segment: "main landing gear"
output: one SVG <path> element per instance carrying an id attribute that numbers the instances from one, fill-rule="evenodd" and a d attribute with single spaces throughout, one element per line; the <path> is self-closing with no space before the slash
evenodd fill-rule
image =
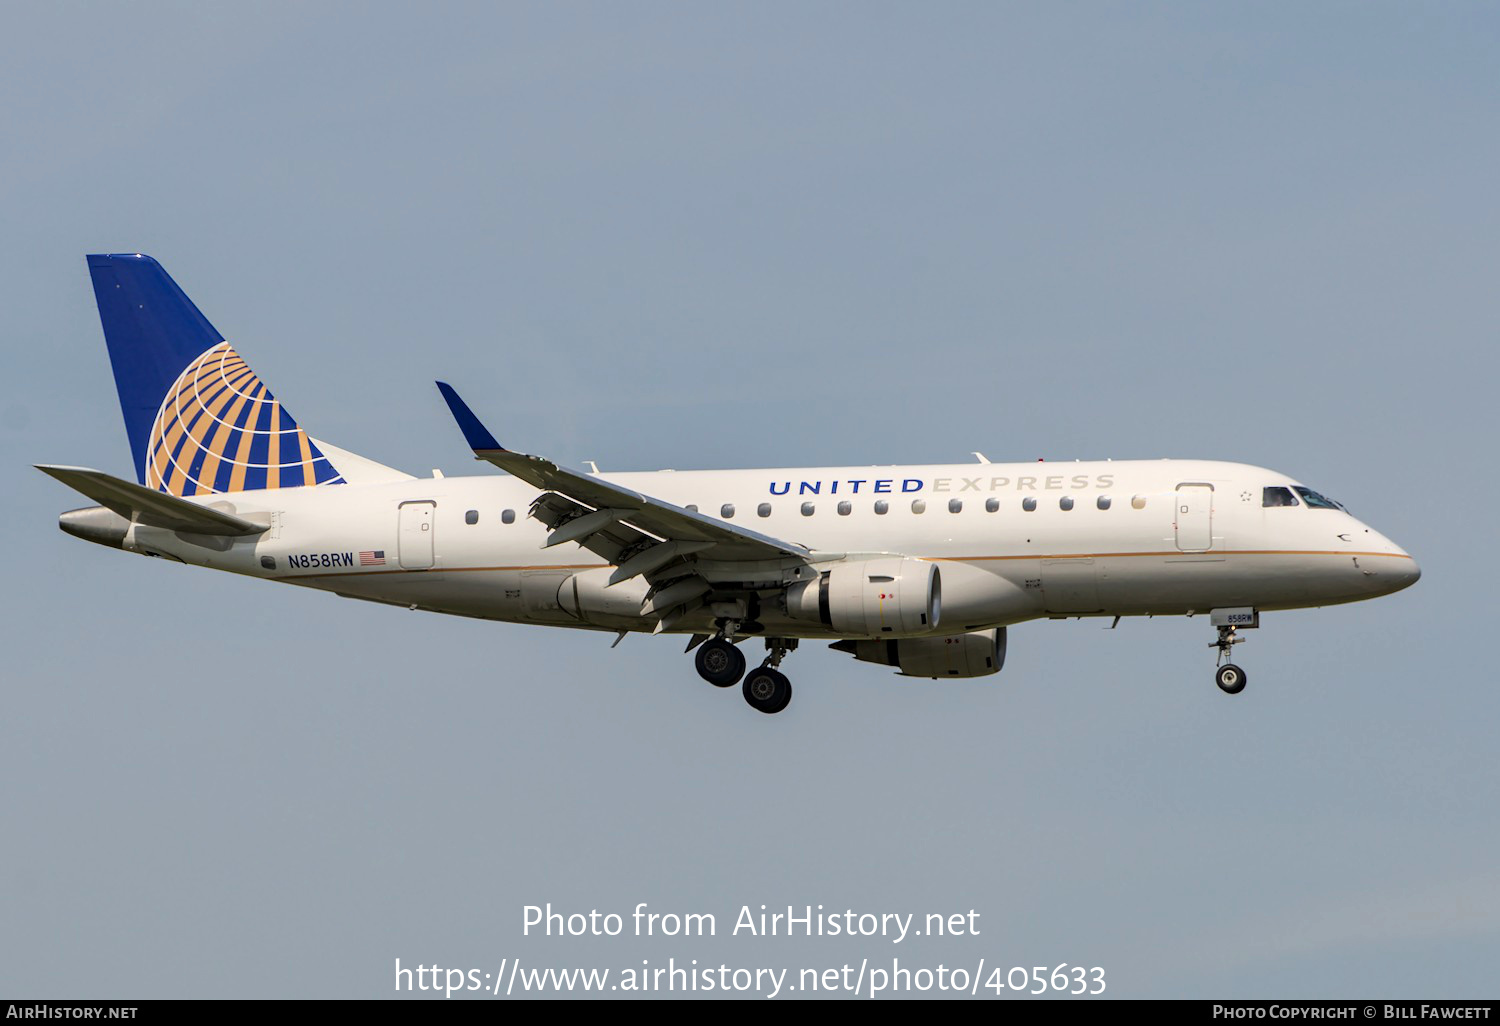
<path id="1" fill-rule="evenodd" d="M 742 692 L 747 704 L 761 712 L 774 715 L 786 708 L 792 697 L 791 682 L 777 669 L 784 656 L 796 648 L 798 639 L 766 638 L 768 654 L 762 665 L 745 674 L 746 658 L 732 640 L 740 624 L 730 620 L 724 624 L 721 635 L 701 642 L 695 657 L 696 670 L 702 678 L 720 689 L 730 687 L 743 678 Z"/>
<path id="2" fill-rule="evenodd" d="M 746 656 L 731 642 L 718 637 L 704 642 L 699 646 L 695 658 L 695 666 L 700 676 L 709 683 L 721 688 L 732 687 L 745 674 Z"/>
<path id="3" fill-rule="evenodd" d="M 1244 690 L 1248 678 L 1246 672 L 1238 665 L 1224 661 L 1229 655 L 1233 645 L 1240 643 L 1248 639 L 1236 635 L 1236 626 L 1218 626 L 1218 639 L 1209 646 L 1218 650 L 1218 666 L 1215 676 L 1217 686 L 1227 694 L 1237 694 Z"/>
<path id="4" fill-rule="evenodd" d="M 751 707 L 766 714 L 778 713 L 787 707 L 792 697 L 792 687 L 788 678 L 777 669 L 784 656 L 796 647 L 798 640 L 769 638 L 766 642 L 768 654 L 764 663 L 745 677 L 742 689 L 744 698 Z"/>

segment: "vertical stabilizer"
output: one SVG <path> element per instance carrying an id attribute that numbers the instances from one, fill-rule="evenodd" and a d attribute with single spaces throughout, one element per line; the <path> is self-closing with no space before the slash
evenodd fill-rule
<path id="1" fill-rule="evenodd" d="M 94 254 L 87 259 L 117 385 L 138 480 L 146 486 L 178 496 L 343 483 L 342 475 L 154 258 L 140 254 Z"/>

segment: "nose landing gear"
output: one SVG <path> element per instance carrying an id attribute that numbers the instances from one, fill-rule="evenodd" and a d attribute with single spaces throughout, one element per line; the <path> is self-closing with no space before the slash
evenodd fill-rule
<path id="1" fill-rule="evenodd" d="M 1244 670 L 1233 662 L 1225 662 L 1233 646 L 1248 639 L 1237 636 L 1235 626 L 1222 626 L 1218 626 L 1218 639 L 1209 646 L 1218 650 L 1218 666 L 1215 676 L 1216 685 L 1227 694 L 1238 694 L 1245 688 L 1248 678 Z"/>
<path id="2" fill-rule="evenodd" d="M 1216 682 L 1219 688 L 1228 694 L 1237 694 L 1243 690 L 1247 682 L 1247 676 L 1241 667 L 1232 663 L 1226 663 L 1218 668 L 1216 675 Z"/>

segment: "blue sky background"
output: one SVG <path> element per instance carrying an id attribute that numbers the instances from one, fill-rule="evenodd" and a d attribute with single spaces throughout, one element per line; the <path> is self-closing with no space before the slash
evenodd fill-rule
<path id="1" fill-rule="evenodd" d="M 16 996 L 383 996 L 395 960 L 446 966 L 704 964 L 819 968 L 899 956 L 905 965 L 1103 965 L 1112 996 L 1492 996 L 1500 945 L 1500 836 L 1491 624 L 1500 149 L 1496 10 L 1483 4 L 815 4 L 9 5 L 0 34 L 1 440 L 12 521 L 0 615 L 7 659 L 0 736 L 0 992 Z M 454 381 L 509 445 L 608 470 L 964 461 L 974 448 L 998 459 L 1206 456 L 1273 466 L 1336 497 L 1418 557 L 1419 586 L 1377 603 L 1272 615 L 1237 654 L 1252 681 L 1235 700 L 1216 691 L 1203 621 L 1041 622 L 1013 629 L 1005 673 L 967 683 L 912 682 L 813 645 L 788 664 L 799 690 L 788 713 L 766 718 L 698 680 L 676 641 L 608 638 L 407 613 L 114 554 L 61 535 L 54 517 L 81 502 L 28 464 L 80 462 L 129 477 L 128 450 L 82 255 L 121 249 L 156 255 L 313 434 L 412 472 L 474 470 L 431 380 Z M 737 909 L 757 905 L 982 913 L 980 938 L 888 942 L 727 937 Z M 714 912 L 721 936 L 708 941 L 523 939 L 520 907 L 547 902 L 568 910 Z"/>

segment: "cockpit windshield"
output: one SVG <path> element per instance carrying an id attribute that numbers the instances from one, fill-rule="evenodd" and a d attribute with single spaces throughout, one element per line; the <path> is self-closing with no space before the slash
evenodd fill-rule
<path id="1" fill-rule="evenodd" d="M 1263 490 L 1263 507 L 1269 508 L 1273 507 L 1296 506 L 1300 504 L 1290 488 L 1282 486 L 1265 486 Z"/>
<path id="2" fill-rule="evenodd" d="M 1330 499 L 1311 489 L 1301 486 L 1294 486 L 1295 490 L 1302 498 L 1309 508 L 1326 509 L 1332 509 L 1346 511 L 1344 506 L 1335 500 Z"/>

